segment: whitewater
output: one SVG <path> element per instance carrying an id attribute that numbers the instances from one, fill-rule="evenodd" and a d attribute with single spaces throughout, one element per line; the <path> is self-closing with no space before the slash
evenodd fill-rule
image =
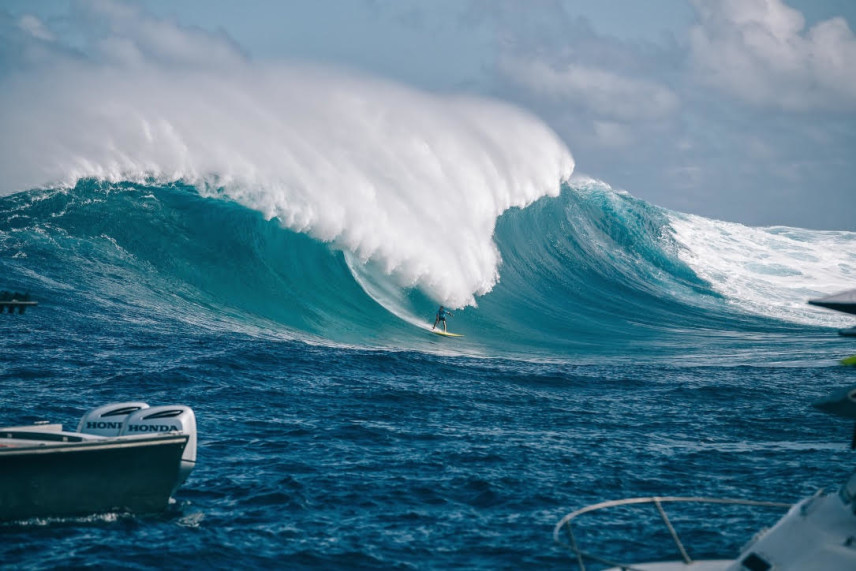
<path id="1" fill-rule="evenodd" d="M 551 542 L 552 528 L 563 514 L 587 504 L 626 496 L 677 495 L 727 496 L 790 502 L 841 481 L 854 464 L 845 447 L 851 428 L 810 408 L 811 401 L 852 382 L 852 371 L 837 364 L 856 349 L 835 330 L 852 325 L 852 318 L 806 304 L 808 299 L 851 288 L 856 265 L 856 233 L 744 225 L 666 209 L 576 171 L 572 152 L 539 117 L 507 103 L 473 95 L 428 92 L 346 70 L 289 62 L 254 62 L 222 38 L 143 19 L 133 8 L 107 3 L 108 35 L 80 49 L 41 34 L 0 77 L 0 290 L 27 292 L 40 304 L 23 314 L 1 314 L 0 426 L 50 419 L 72 426 L 83 411 L 108 402 L 135 400 L 189 404 L 197 413 L 200 463 L 164 514 L 32 520 L 0 524 L 0 561 L 12 568 L 94 567 L 152 569 L 181 565 L 209 569 L 258 568 L 427 569 L 566 568 L 571 559 Z M 755 512 L 721 527 L 713 518 L 673 514 L 697 556 L 728 557 L 777 515 Z M 641 561 L 664 555 L 658 542 L 633 539 L 643 530 L 595 523 L 580 536 L 605 538 L 609 557 Z M 439 303 L 456 308 L 448 328 L 465 336 L 450 340 L 429 333 Z M 154 42 L 156 26 L 167 27 L 173 42 Z"/>

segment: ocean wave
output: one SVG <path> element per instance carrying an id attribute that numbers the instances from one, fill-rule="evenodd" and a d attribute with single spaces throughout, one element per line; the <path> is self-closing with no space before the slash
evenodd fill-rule
<path id="1" fill-rule="evenodd" d="M 8 287 L 31 290 L 36 296 L 87 310 L 93 317 L 157 325 L 161 319 L 179 319 L 196 326 L 359 346 L 395 347 L 485 355 L 561 356 L 623 352 L 629 345 L 651 354 L 685 351 L 694 342 L 699 352 L 714 340 L 763 335 L 785 336 L 804 326 L 841 326 L 847 319 L 805 304 L 806 299 L 828 291 L 812 289 L 813 282 L 843 289 L 851 275 L 845 260 L 856 256 L 854 235 L 793 229 L 755 229 L 669 212 L 595 181 L 571 181 L 557 197 L 545 197 L 524 209 L 512 209 L 499 217 L 493 237 L 502 260 L 497 284 L 473 306 L 456 312 L 449 327 L 465 336 L 455 345 L 438 345 L 435 336 L 427 335 L 437 305 L 429 290 L 416 283 L 401 283 L 400 276 L 376 260 L 362 261 L 357 252 L 343 251 L 222 196 L 211 197 L 193 186 L 104 182 L 89 179 L 72 188 L 24 192 L 0 199 L 0 248 Z M 838 249 L 840 264 L 829 264 L 830 239 Z M 736 263 L 733 255 L 748 253 L 745 264 Z M 770 237 L 766 251 L 759 235 Z"/>

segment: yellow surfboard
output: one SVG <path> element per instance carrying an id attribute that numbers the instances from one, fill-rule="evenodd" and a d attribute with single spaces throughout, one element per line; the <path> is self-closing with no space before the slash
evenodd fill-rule
<path id="1" fill-rule="evenodd" d="M 856 366 L 856 355 L 855 355 L 839 360 L 842 365 L 852 366 Z"/>
<path id="2" fill-rule="evenodd" d="M 430 332 L 437 334 L 438 335 L 449 337 L 464 337 L 462 336 L 464 335 L 451 333 L 436 329 L 434 329 Z"/>

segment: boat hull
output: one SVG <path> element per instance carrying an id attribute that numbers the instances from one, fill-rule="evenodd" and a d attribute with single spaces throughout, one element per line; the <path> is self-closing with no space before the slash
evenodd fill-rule
<path id="1" fill-rule="evenodd" d="M 4 448 L 0 439 L 0 520 L 16 520 L 50 516 L 71 516 L 110 512 L 150 513 L 165 510 L 171 494 L 179 482 L 179 470 L 182 453 L 189 439 L 186 434 L 162 434 L 145 437 L 121 438 L 71 443 L 42 444 L 33 446 Z"/>

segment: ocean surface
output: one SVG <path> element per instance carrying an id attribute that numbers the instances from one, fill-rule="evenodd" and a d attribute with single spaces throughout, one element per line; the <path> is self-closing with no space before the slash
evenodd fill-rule
<path id="1" fill-rule="evenodd" d="M 811 408 L 811 401 L 856 382 L 856 372 L 837 361 L 856 352 L 854 341 L 835 334 L 853 320 L 806 304 L 807 299 L 852 288 L 856 269 L 856 233 L 749 227 L 668 211 L 593 180 L 571 179 L 550 195 L 505 199 L 487 209 L 476 194 L 469 205 L 483 217 L 432 217 L 426 228 L 410 225 L 420 238 L 409 244 L 405 230 L 371 236 L 407 204 L 338 221 L 331 201 L 320 223 L 313 205 L 283 210 L 245 187 L 95 177 L 0 197 L 0 289 L 28 292 L 40 304 L 22 315 L 0 314 L 0 426 L 48 419 L 73 427 L 86 409 L 123 400 L 190 405 L 198 415 L 198 465 L 164 514 L 28 520 L 0 525 L 0 567 L 13 569 L 96 568 L 566 569 L 574 562 L 551 538 L 560 517 L 587 504 L 624 497 L 657 495 L 714 496 L 790 502 L 841 482 L 852 472 L 856 458 L 847 448 L 852 426 Z M 629 562 L 678 556 L 648 510 L 579 520 L 586 550 Z M 732 557 L 755 532 L 781 515 L 769 510 L 729 510 L 717 517 L 676 508 L 670 514 L 693 557 Z M 465 336 L 449 340 L 429 333 L 439 302 L 455 307 L 448 329 Z M 436 235 L 437 251 L 424 246 Z"/>

